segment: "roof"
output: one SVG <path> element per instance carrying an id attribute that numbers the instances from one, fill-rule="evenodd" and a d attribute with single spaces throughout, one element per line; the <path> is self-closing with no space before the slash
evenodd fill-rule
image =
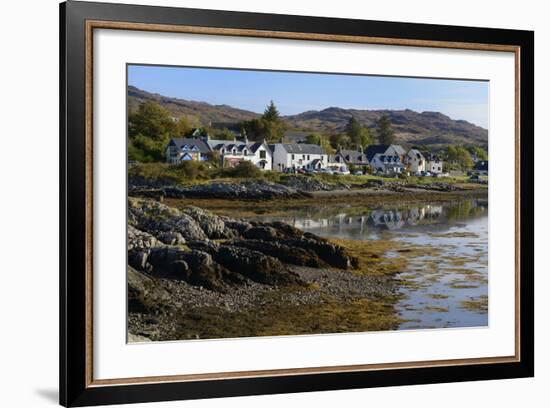
<path id="1" fill-rule="evenodd" d="M 242 152 L 246 147 L 251 153 L 255 153 L 260 147 L 264 145 L 264 141 L 261 141 L 250 143 L 244 141 L 226 140 L 208 140 L 207 142 L 212 150 L 221 150 L 223 147 L 227 150 L 232 150 L 234 147 L 237 151 Z"/>
<path id="2" fill-rule="evenodd" d="M 372 160 L 376 154 L 384 154 L 389 147 L 388 145 L 369 145 L 365 151 L 368 161 L 372 161 Z"/>
<path id="3" fill-rule="evenodd" d="M 418 159 L 423 159 L 423 155 L 422 154 L 419 150 L 415 149 L 412 149 L 408 151 L 408 156 L 415 157 Z"/>
<path id="4" fill-rule="evenodd" d="M 355 150 L 342 150 L 342 149 L 337 152 L 343 157 L 343 158 L 346 162 L 351 163 L 361 163 L 365 164 L 368 163 L 368 159 L 366 154 L 362 152 Z"/>
<path id="5" fill-rule="evenodd" d="M 279 144 L 285 149 L 287 153 L 298 154 L 317 154 L 322 155 L 326 154 L 323 148 L 316 144 L 291 143 L 289 144 Z"/>
<path id="6" fill-rule="evenodd" d="M 264 145 L 264 144 L 263 140 L 262 142 L 257 142 L 249 144 L 249 149 L 253 152 L 255 153 L 260 147 Z"/>
<path id="7" fill-rule="evenodd" d="M 400 145 L 393 144 L 388 147 L 393 149 L 397 155 L 405 155 L 406 153 L 405 149 Z"/>
<path id="8" fill-rule="evenodd" d="M 196 147 L 202 153 L 206 153 L 210 151 L 210 147 L 200 138 L 171 138 L 169 144 L 174 144 L 178 150 L 182 149 L 185 145 L 191 148 Z"/>

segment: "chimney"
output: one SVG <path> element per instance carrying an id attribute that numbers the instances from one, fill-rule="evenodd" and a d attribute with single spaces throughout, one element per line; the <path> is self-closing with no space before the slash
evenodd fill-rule
<path id="1" fill-rule="evenodd" d="M 279 140 L 279 143 L 283 144 L 284 143 L 283 138 L 282 136 Z"/>

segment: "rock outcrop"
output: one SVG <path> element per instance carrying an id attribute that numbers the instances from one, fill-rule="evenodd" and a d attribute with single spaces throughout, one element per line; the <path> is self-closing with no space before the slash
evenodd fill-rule
<path id="1" fill-rule="evenodd" d="M 156 198 L 162 196 L 170 198 L 203 198 L 255 200 L 267 200 L 281 198 L 297 198 L 312 197 L 309 193 L 287 186 L 263 180 L 253 180 L 239 183 L 221 182 L 213 182 L 206 184 L 201 184 L 190 186 L 185 186 L 169 184 L 163 184 L 153 180 L 149 185 L 143 180 L 131 181 L 128 190 L 130 196 L 136 196 L 152 198 Z"/>
<path id="2" fill-rule="evenodd" d="M 131 270 L 157 278 L 184 281 L 190 284 L 225 293 L 232 285 L 241 285 L 251 282 L 275 286 L 288 285 L 305 285 L 299 276 L 290 270 L 287 265 L 315 267 L 331 267 L 346 269 L 353 267 L 356 261 L 345 249 L 313 234 L 307 233 L 281 222 L 264 223 L 243 221 L 219 216 L 194 206 L 186 206 L 179 210 L 151 200 L 130 198 L 128 206 L 128 262 Z M 138 306 L 139 296 L 134 295 Z"/>

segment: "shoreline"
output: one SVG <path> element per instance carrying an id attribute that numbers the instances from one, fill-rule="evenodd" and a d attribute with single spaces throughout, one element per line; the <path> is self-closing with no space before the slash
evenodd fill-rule
<path id="1" fill-rule="evenodd" d="M 488 188 L 458 190 L 450 192 L 432 191 L 421 189 L 408 189 L 402 192 L 374 189 L 365 189 L 338 190 L 310 192 L 311 197 L 289 198 L 281 198 L 266 200 L 260 199 L 216 198 L 164 198 L 163 203 L 176 208 L 187 205 L 194 205 L 208 210 L 220 215 L 234 216 L 239 218 L 266 213 L 278 212 L 305 207 L 327 205 L 351 204 L 355 206 L 367 206 L 380 207 L 395 204 L 403 205 L 426 202 L 449 202 L 471 198 L 488 198 Z"/>

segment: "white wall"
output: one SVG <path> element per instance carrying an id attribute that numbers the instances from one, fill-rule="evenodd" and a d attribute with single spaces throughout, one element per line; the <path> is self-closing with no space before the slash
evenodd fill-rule
<path id="1" fill-rule="evenodd" d="M 0 165 L 2 196 L 0 203 L 2 294 L 0 301 L 2 321 L 0 380 L 4 385 L 0 398 L 0 405 L 8 407 L 55 407 L 57 398 L 58 348 L 58 139 L 57 101 L 58 97 L 58 2 L 53 0 L 29 0 L 24 2 L 3 2 L 0 8 L 5 18 L 0 27 L 2 49 L 0 110 L 3 114 L 2 141 L 3 156 Z M 231 408 L 282 407 L 384 406 L 423 407 L 536 407 L 548 405 L 547 386 L 550 381 L 550 333 L 546 321 L 546 311 L 550 309 L 550 298 L 546 293 L 550 284 L 550 277 L 544 253 L 548 244 L 544 232 L 550 228 L 549 217 L 540 217 L 537 222 L 537 258 L 536 315 L 537 377 L 533 379 L 383 388 L 379 389 L 314 393 L 140 405 L 134 407 L 223 407 Z M 275 2 L 207 0 L 148 0 L 143 3 L 206 8 L 433 23 L 527 29 L 536 29 L 536 71 L 542 74 L 537 77 L 537 118 L 544 118 L 547 107 L 546 90 L 550 89 L 550 56 L 548 49 L 550 34 L 544 2 L 531 0 L 517 1 L 488 1 L 466 0 L 459 2 L 389 0 L 384 2 L 281 0 Z M 549 139 L 541 136 L 550 133 L 548 121 L 538 120 L 535 125 L 538 137 L 536 149 L 537 209 L 543 210 L 550 198 L 543 179 L 546 173 L 543 155 L 550 147 Z M 32 146 L 23 164 L 15 153 L 23 139 Z"/>

